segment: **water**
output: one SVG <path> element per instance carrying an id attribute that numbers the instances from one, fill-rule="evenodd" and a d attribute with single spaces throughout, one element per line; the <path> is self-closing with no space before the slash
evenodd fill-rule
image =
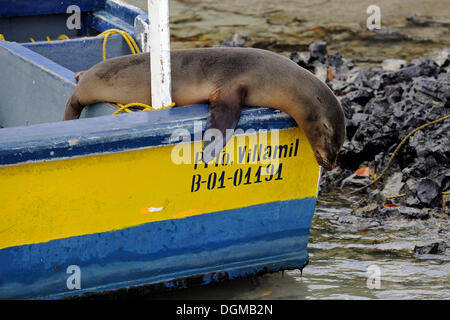
<path id="1" fill-rule="evenodd" d="M 431 241 L 448 240 L 448 220 L 431 218 L 427 221 L 410 221 L 402 219 L 392 219 L 381 221 L 367 220 L 363 218 L 354 220 L 350 223 L 343 223 L 339 217 L 352 217 L 349 209 L 333 209 L 318 207 L 311 232 L 309 249 L 311 253 L 311 264 L 304 271 L 302 282 L 306 283 L 307 291 L 305 298 L 374 299 L 450 299 L 450 276 L 449 254 L 417 256 L 413 251 L 415 245 L 420 245 Z M 381 289 L 369 289 L 367 283 L 369 274 L 367 270 L 370 265 L 376 265 L 381 272 L 380 281 Z"/>
<path id="2" fill-rule="evenodd" d="M 150 295 L 144 298 L 155 299 L 450 299 L 450 254 L 449 249 L 444 255 L 418 255 L 413 252 L 414 246 L 437 241 L 449 241 L 449 223 L 447 218 L 432 218 L 422 221 L 400 219 L 378 220 L 359 219 L 352 215 L 349 208 L 333 208 L 317 206 L 309 241 L 310 263 L 304 269 L 302 275 L 299 270 L 287 271 L 246 279 L 242 279 L 206 286 Z M 380 269 L 380 287 L 375 289 L 376 282 L 368 281 L 368 277 L 375 274 L 368 267 Z"/>

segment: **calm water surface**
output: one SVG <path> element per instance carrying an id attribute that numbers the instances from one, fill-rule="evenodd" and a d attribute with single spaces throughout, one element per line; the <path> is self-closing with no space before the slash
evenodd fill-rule
<path id="1" fill-rule="evenodd" d="M 377 221 L 356 217 L 350 214 L 350 209 L 343 208 L 339 209 L 318 206 L 316 210 L 309 241 L 310 264 L 304 268 L 302 275 L 299 270 L 282 272 L 241 280 L 235 280 L 223 283 L 148 296 L 149 299 L 159 298 L 166 299 L 450 299 L 450 260 L 449 249 L 444 255 L 418 255 L 413 252 L 414 246 L 432 242 L 449 240 L 449 224 L 447 219 L 432 218 L 425 221 L 416 221 L 400 219 Z M 368 289 L 368 277 L 374 272 L 368 272 L 368 268 L 374 265 L 380 270 L 380 288 Z"/>

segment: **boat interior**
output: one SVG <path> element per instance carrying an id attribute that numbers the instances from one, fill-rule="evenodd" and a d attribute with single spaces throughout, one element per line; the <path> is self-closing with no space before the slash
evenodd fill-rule
<path id="1" fill-rule="evenodd" d="M 102 60 L 103 52 L 103 37 L 96 36 L 109 29 L 121 29 L 134 36 L 136 29 L 135 18 L 139 17 L 145 21 L 146 13 L 141 9 L 113 0 L 80 1 L 80 8 L 81 29 L 68 30 L 67 21 L 75 13 L 66 13 L 71 1 L 59 1 L 60 5 L 55 7 L 54 1 L 43 0 L 38 8 L 30 1 L 20 0 L 2 4 L 0 11 L 0 33 L 5 41 L 0 41 L 0 117 L 0 127 L 5 128 L 61 121 L 67 101 L 71 95 L 76 82 L 75 77 L 76 72 L 88 69 Z M 113 34 L 107 39 L 106 54 L 108 58 L 131 54 L 130 48 L 121 35 Z M 108 103 L 99 103 L 84 109 L 81 118 L 88 118 L 112 114 L 118 107 Z M 23 15 L 28 5 L 30 15 Z"/>

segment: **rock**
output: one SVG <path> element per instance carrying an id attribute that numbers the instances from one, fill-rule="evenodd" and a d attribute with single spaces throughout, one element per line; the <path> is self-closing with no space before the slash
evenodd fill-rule
<path id="1" fill-rule="evenodd" d="M 442 207 L 442 196 L 441 191 L 437 183 L 432 180 L 428 178 L 423 178 L 416 186 L 417 196 L 423 206 L 428 207 Z"/>
<path id="2" fill-rule="evenodd" d="M 415 100 L 423 104 L 429 102 L 433 104 L 437 104 L 441 103 L 442 107 L 446 101 L 450 98 L 450 82 L 438 81 L 433 78 L 429 77 L 418 77 L 414 78 L 412 84 L 409 89 L 406 93 L 405 98 L 409 96 Z"/>
<path id="3" fill-rule="evenodd" d="M 402 68 L 407 65 L 407 61 L 402 59 L 386 59 L 382 62 L 381 66 L 384 71 L 395 71 Z"/>
<path id="4" fill-rule="evenodd" d="M 350 101 L 355 102 L 361 105 L 365 105 L 373 96 L 370 89 L 366 89 L 362 88 L 357 90 L 349 92 L 346 96 L 349 100 Z"/>
<path id="5" fill-rule="evenodd" d="M 362 187 L 369 183 L 370 183 L 370 181 L 369 177 L 355 174 L 353 174 L 343 180 L 341 186 L 342 189 L 353 188 L 357 188 Z"/>
<path id="6" fill-rule="evenodd" d="M 349 86 L 349 84 L 344 80 L 342 80 L 335 78 L 330 84 L 331 89 L 336 93 L 338 94 L 338 98 L 339 96 L 339 94 L 344 93 L 348 90 Z"/>
<path id="7" fill-rule="evenodd" d="M 425 76 L 429 76 L 436 75 L 439 67 L 433 60 L 420 58 L 422 59 L 414 59 L 410 64 L 405 67 L 395 71 L 386 72 L 382 74 L 382 80 L 384 84 L 391 84 L 409 81 L 416 77 Z"/>
<path id="8" fill-rule="evenodd" d="M 398 207 L 384 207 L 379 211 L 378 216 L 383 218 L 399 216 L 399 211 Z"/>
<path id="9" fill-rule="evenodd" d="M 397 206 L 398 212 L 399 214 L 404 217 L 410 219 L 421 219 L 421 220 L 429 218 L 429 214 L 423 210 L 416 208 L 404 206 L 399 206 L 398 208 Z"/>
<path id="10" fill-rule="evenodd" d="M 409 196 L 408 198 L 407 196 L 406 202 L 405 200 L 406 205 L 413 207 L 419 206 L 420 205 L 420 201 L 417 197 L 413 196 Z"/>
<path id="11" fill-rule="evenodd" d="M 328 61 L 328 65 L 333 67 L 339 70 L 341 66 L 345 65 L 344 64 L 344 61 L 341 55 L 337 52 L 334 54 L 332 54 L 328 55 L 327 59 Z"/>
<path id="12" fill-rule="evenodd" d="M 354 113 L 351 119 L 353 126 L 358 126 L 362 123 L 364 123 L 368 118 L 370 116 L 364 113 Z"/>
<path id="13" fill-rule="evenodd" d="M 326 192 L 333 189 L 333 188 L 337 188 L 340 187 L 343 177 L 347 176 L 351 174 L 351 171 L 347 170 L 344 170 L 337 166 L 332 170 L 324 172 L 321 176 L 320 181 L 320 189 L 321 193 L 322 191 Z"/>
<path id="14" fill-rule="evenodd" d="M 441 67 L 445 67 L 449 65 L 450 61 L 450 50 L 449 48 L 445 48 L 441 50 L 434 53 L 433 58 L 437 65 Z"/>
<path id="15" fill-rule="evenodd" d="M 387 59 L 378 66 L 356 66 L 338 53 L 328 54 L 325 42 L 310 43 L 309 52 L 293 53 L 289 57 L 297 64 L 311 71 L 328 84 L 339 100 L 344 111 L 346 128 L 346 139 L 337 160 L 340 169 L 323 175 L 321 181 L 324 189 L 329 190 L 329 186 L 345 188 L 358 188 L 370 183 L 370 178 L 351 174 L 364 163 L 379 174 L 385 167 L 395 148 L 411 131 L 426 123 L 448 115 L 450 107 L 450 82 L 449 47 L 437 52 L 430 58 L 418 58 L 408 62 L 398 59 Z M 405 143 L 392 161 L 388 174 L 383 180 L 384 184 L 372 189 L 366 196 L 368 200 L 377 202 L 390 195 L 406 193 L 406 196 L 395 200 L 401 209 L 382 209 L 376 213 L 386 216 L 396 215 L 412 219 L 428 217 L 427 207 L 442 211 L 442 198 L 441 191 L 450 189 L 450 177 L 447 178 L 450 165 L 450 121 L 445 121 L 417 132 Z M 403 36 L 388 29 L 375 31 L 385 39 Z M 333 73 L 333 80 L 328 79 L 327 72 L 331 69 Z M 420 21 L 421 17 L 415 15 L 410 21 Z M 421 182 L 425 178 L 438 183 L 434 185 L 426 180 Z"/>
<path id="16" fill-rule="evenodd" d="M 356 215 L 360 215 L 364 217 L 371 217 L 376 216 L 379 210 L 377 203 L 371 203 L 361 208 L 358 208 L 354 210 L 354 211 Z"/>
<path id="17" fill-rule="evenodd" d="M 383 39 L 396 40 L 402 40 L 407 39 L 407 36 L 406 36 L 395 30 L 390 28 L 382 27 L 381 28 L 372 30 L 375 34 L 383 38 Z"/>
<path id="18" fill-rule="evenodd" d="M 437 178 L 437 182 L 440 188 L 443 192 L 445 191 L 449 191 L 450 189 L 450 172 L 446 172 L 446 173 L 441 175 Z"/>
<path id="19" fill-rule="evenodd" d="M 315 67 L 313 65 L 309 64 L 310 59 L 311 60 L 309 52 L 299 52 L 301 53 L 296 52 L 292 52 L 289 57 L 291 60 L 300 66 L 312 72 L 314 72 Z"/>
<path id="20" fill-rule="evenodd" d="M 415 246 L 413 251 L 416 253 L 421 254 L 445 254 L 447 247 L 446 243 L 443 241 L 441 242 L 435 242 L 428 245 L 422 246 Z"/>
<path id="21" fill-rule="evenodd" d="M 317 75 L 315 76 L 321 80 L 321 81 L 326 82 L 328 81 L 328 69 L 325 65 L 320 63 L 317 61 L 316 60 L 313 64 L 314 66 L 314 74 Z"/>
<path id="22" fill-rule="evenodd" d="M 243 47 L 246 42 L 250 40 L 250 38 L 243 34 L 237 33 L 233 35 L 231 40 L 229 41 L 224 41 L 222 42 L 222 46 L 229 47 Z"/>
<path id="23" fill-rule="evenodd" d="M 393 104 L 396 103 L 401 102 L 402 96 L 404 89 L 402 85 L 401 84 L 398 84 L 394 85 L 390 85 L 385 87 L 384 89 L 384 93 L 387 98 L 389 103 Z M 398 112 L 397 111 L 394 107 L 394 113 Z M 397 118 L 399 115 L 395 114 Z M 401 104 L 403 106 L 404 104 L 405 103 Z"/>
<path id="24" fill-rule="evenodd" d="M 438 75 L 436 79 L 439 81 L 444 81 L 442 82 L 450 83 L 450 69 L 449 72 L 443 72 Z"/>
<path id="25" fill-rule="evenodd" d="M 380 73 L 381 69 L 374 68 L 370 68 L 366 67 L 366 68 L 353 68 L 349 74 L 348 82 L 355 84 L 358 87 L 366 87 L 371 88 L 376 90 L 380 88 L 381 82 L 381 75 Z"/>
<path id="26" fill-rule="evenodd" d="M 381 195 L 385 198 L 389 196 L 397 195 L 400 194 L 400 191 L 403 187 L 405 183 L 402 182 L 402 180 L 403 176 L 401 172 L 397 172 L 390 176 L 387 180 L 385 186 L 381 192 Z"/>
<path id="27" fill-rule="evenodd" d="M 404 206 L 387 206 L 389 207 L 384 207 L 379 211 L 378 216 L 383 218 L 390 217 L 401 217 L 409 219 L 421 219 L 421 220 L 429 218 L 429 214 L 421 209 Z"/>
<path id="28" fill-rule="evenodd" d="M 349 97 L 343 96 L 345 97 L 338 97 L 338 99 L 344 111 L 345 117 L 348 119 L 352 119 L 352 118 L 354 111 L 352 107 L 351 106 L 352 103 L 351 102 L 348 98 Z"/>
<path id="29" fill-rule="evenodd" d="M 309 45 L 309 49 L 310 59 L 314 60 L 318 60 L 319 62 L 323 63 L 326 61 L 327 51 L 327 43 L 325 42 L 314 42 L 316 43 L 312 43 Z"/>
<path id="30" fill-rule="evenodd" d="M 411 24 L 421 26 L 427 26 L 431 24 L 430 17 L 422 17 L 420 14 L 416 13 L 412 15 L 407 17 L 406 20 Z"/>

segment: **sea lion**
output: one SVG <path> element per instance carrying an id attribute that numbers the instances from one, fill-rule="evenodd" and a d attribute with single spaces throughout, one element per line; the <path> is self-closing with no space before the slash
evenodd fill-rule
<path id="1" fill-rule="evenodd" d="M 250 48 L 203 48 L 199 49 L 174 50 L 171 53 L 172 97 L 178 106 L 209 102 L 210 106 L 206 129 L 212 128 L 219 129 L 225 138 L 226 129 L 234 129 L 240 118 L 242 106 L 263 106 L 279 109 L 289 114 L 304 132 L 312 148 L 318 163 L 328 171 L 335 166 L 337 156 L 345 138 L 345 125 L 344 114 L 340 104 L 328 86 L 308 71 L 299 66 L 288 58 L 266 50 Z M 67 104 L 63 120 L 78 119 L 83 108 L 87 105 L 99 102 L 129 103 L 138 102 L 151 105 L 150 76 L 150 57 L 147 53 L 112 58 L 97 64 L 88 70 L 77 74 L 79 82 Z M 220 149 L 226 144 L 227 138 L 220 142 Z"/>

